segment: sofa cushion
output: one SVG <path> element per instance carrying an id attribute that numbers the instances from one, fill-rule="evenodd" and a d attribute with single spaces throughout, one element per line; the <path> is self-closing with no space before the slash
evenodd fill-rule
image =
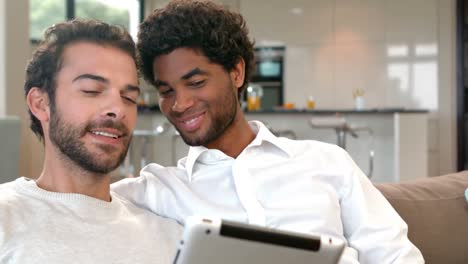
<path id="1" fill-rule="evenodd" d="M 383 194 L 406 222 L 409 227 L 408 235 L 411 241 L 420 249 L 424 256 L 427 263 L 468 263 L 468 204 L 464 196 L 465 191 L 468 187 L 468 171 L 458 173 L 399 183 L 377 184 L 375 185 Z"/>

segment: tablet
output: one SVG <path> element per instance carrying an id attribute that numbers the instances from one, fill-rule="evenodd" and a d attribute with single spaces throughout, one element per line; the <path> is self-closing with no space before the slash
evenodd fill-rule
<path id="1" fill-rule="evenodd" d="M 317 236 L 285 231 L 281 231 L 263 227 L 219 219 L 194 217 L 188 217 L 182 239 L 179 244 L 173 264 L 215 264 L 219 263 L 228 264 L 286 264 L 308 264 L 312 263 L 331 264 L 337 264 L 346 244 L 341 240 L 325 236 Z"/>

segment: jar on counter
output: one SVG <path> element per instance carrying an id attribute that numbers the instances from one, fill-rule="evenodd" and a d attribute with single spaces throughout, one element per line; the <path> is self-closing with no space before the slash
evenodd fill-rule
<path id="1" fill-rule="evenodd" d="M 250 84 L 247 88 L 247 110 L 250 111 L 257 111 L 261 109 L 261 100 L 263 96 L 263 89 L 260 85 L 256 84 Z"/>
<path id="2" fill-rule="evenodd" d="M 309 96 L 307 99 L 306 108 L 309 110 L 311 110 L 315 108 L 315 100 L 313 96 Z"/>

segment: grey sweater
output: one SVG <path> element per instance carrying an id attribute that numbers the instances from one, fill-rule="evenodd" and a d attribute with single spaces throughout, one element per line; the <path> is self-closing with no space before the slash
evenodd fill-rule
<path id="1" fill-rule="evenodd" d="M 106 202 L 87 196 L 79 194 L 49 192 L 39 188 L 34 181 L 23 177 L 12 182 L 0 185 L 0 263 L 170 263 L 174 255 L 177 243 L 181 235 L 182 227 L 174 221 L 156 215 L 135 206 L 116 194 L 111 192 L 112 202 Z"/>

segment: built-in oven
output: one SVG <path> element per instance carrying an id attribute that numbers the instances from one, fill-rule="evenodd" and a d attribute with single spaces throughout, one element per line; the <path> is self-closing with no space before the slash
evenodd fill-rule
<path id="1" fill-rule="evenodd" d="M 261 86 L 263 90 L 263 96 L 261 100 L 261 110 L 270 110 L 275 107 L 283 105 L 283 82 L 285 46 L 262 46 L 255 48 L 255 62 L 256 66 L 250 82 Z M 245 94 L 245 99 L 247 98 L 247 94 Z"/>

